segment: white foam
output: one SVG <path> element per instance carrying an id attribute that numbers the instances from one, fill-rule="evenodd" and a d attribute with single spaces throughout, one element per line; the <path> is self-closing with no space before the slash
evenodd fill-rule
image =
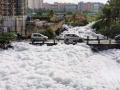
<path id="1" fill-rule="evenodd" d="M 27 42 L 17 42 L 12 44 L 15 46 L 14 50 L 10 49 L 5 51 L 0 51 L 0 90 L 119 90 L 120 88 L 120 62 L 119 64 L 120 58 L 119 59 L 120 54 L 120 50 L 110 50 L 101 52 L 96 54 L 91 51 L 90 47 L 84 44 L 85 43 L 74 45 L 69 45 L 61 44 L 54 46 L 50 47 L 46 46 L 35 46 L 31 45 Z"/>
<path id="2" fill-rule="evenodd" d="M 92 22 L 94 23 L 91 23 L 85 26 L 80 27 L 76 27 L 72 28 L 67 27 L 68 29 L 68 30 L 63 32 L 62 35 L 68 34 L 72 34 L 70 33 L 75 34 L 85 39 L 86 39 L 88 35 L 90 39 L 96 39 L 98 35 L 101 40 L 102 38 L 103 40 L 104 36 L 100 34 L 97 34 L 93 31 L 96 31 L 90 27 L 96 22 Z M 66 27 L 66 26 L 65 25 L 65 27 Z"/>

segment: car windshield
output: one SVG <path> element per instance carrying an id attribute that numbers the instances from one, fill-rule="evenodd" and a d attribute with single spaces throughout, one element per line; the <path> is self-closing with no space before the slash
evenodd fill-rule
<path id="1" fill-rule="evenodd" d="M 66 36 L 72 36 L 72 34 L 66 34 Z"/>
<path id="2" fill-rule="evenodd" d="M 67 34 L 66 36 L 75 37 L 79 37 L 77 35 L 73 34 Z"/>
<path id="3" fill-rule="evenodd" d="M 73 37 L 78 37 L 78 36 L 74 34 Z"/>
<path id="4" fill-rule="evenodd" d="M 32 36 L 37 37 L 41 37 L 41 35 L 39 34 L 35 34 Z"/>

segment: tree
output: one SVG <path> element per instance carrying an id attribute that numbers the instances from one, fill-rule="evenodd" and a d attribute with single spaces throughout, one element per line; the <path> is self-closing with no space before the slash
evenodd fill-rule
<path id="1" fill-rule="evenodd" d="M 51 9 L 48 13 L 48 17 L 51 18 L 54 16 L 54 11 L 52 10 Z"/>
<path id="2" fill-rule="evenodd" d="M 105 35 L 106 32 L 107 34 L 107 35 L 111 37 L 112 36 L 113 38 L 116 34 L 116 31 L 119 35 L 120 33 L 120 26 L 119 28 L 120 22 L 120 0 L 109 0 L 108 2 L 104 7 L 102 11 L 102 13 L 99 18 L 100 19 L 93 27 L 99 32 L 100 32 Z"/>
<path id="3" fill-rule="evenodd" d="M 77 14 L 75 12 L 72 16 L 73 23 L 75 23 Z"/>

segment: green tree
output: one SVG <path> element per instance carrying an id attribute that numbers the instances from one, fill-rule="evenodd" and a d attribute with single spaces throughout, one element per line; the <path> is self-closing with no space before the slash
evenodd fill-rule
<path id="1" fill-rule="evenodd" d="M 16 38 L 16 37 L 15 33 L 11 33 L 13 32 L 9 33 L 11 32 L 7 33 L 0 33 L 0 44 L 4 44 L 8 43 Z"/>
<path id="2" fill-rule="evenodd" d="M 51 9 L 48 13 L 48 17 L 51 18 L 54 16 L 54 11 L 52 10 Z"/>
<path id="3" fill-rule="evenodd" d="M 100 20 L 92 27 L 96 28 L 97 31 L 103 33 L 101 34 L 106 34 L 106 32 L 108 36 L 112 37 L 116 35 L 117 34 L 115 33 L 116 31 L 119 35 L 120 33 L 120 26 L 119 28 L 120 22 L 120 0 L 108 0 L 108 2 L 104 7 L 102 11 L 102 13 L 99 18 Z M 113 29 L 114 31 L 112 31 Z"/>

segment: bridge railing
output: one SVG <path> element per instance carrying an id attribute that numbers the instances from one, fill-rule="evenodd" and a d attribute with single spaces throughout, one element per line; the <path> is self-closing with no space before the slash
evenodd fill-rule
<path id="1" fill-rule="evenodd" d="M 112 44 L 112 39 L 108 38 L 108 37 L 104 39 L 100 39 L 100 37 L 98 35 L 96 39 L 90 39 L 89 35 L 88 37 L 87 35 L 87 39 L 83 39 L 87 41 L 87 44 L 90 44 L 90 41 L 97 41 L 96 45 L 97 44 L 103 44 L 100 42 L 105 40 L 109 42 L 109 44 Z"/>

